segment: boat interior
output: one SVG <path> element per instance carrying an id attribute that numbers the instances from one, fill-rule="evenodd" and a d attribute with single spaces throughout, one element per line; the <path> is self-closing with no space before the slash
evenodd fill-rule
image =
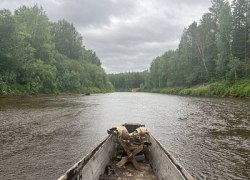
<path id="1" fill-rule="evenodd" d="M 124 132 L 118 130 L 118 134 L 115 135 L 118 137 L 116 146 L 116 150 L 111 162 L 106 166 L 104 174 L 101 175 L 99 179 L 102 180 L 113 180 L 117 179 L 124 180 L 142 180 L 147 179 L 154 180 L 158 179 L 154 173 L 145 153 L 147 146 L 151 145 L 148 140 L 146 133 L 138 132 L 140 127 L 143 132 L 145 129 L 144 125 L 136 124 L 122 124 L 126 129 L 128 134 L 124 134 Z M 131 138 L 133 136 L 138 136 L 135 139 Z M 127 135 L 130 135 L 130 138 L 126 138 Z M 126 142 L 126 145 L 121 143 Z"/>

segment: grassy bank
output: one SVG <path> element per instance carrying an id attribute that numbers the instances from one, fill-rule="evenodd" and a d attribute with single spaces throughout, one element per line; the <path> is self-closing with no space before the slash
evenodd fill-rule
<path id="1" fill-rule="evenodd" d="M 149 92 L 155 93 L 174 94 L 183 95 L 202 96 L 221 96 L 240 97 L 250 97 L 250 79 L 241 79 L 243 80 L 239 80 L 235 83 L 229 83 L 225 81 L 217 82 L 194 86 L 189 88 L 185 87 L 170 87 L 158 89 L 153 89 Z"/>

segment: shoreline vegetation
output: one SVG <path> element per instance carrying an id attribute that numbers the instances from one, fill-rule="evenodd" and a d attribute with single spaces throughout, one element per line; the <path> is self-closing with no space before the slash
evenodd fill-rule
<path id="1" fill-rule="evenodd" d="M 250 78 L 245 78 L 247 79 L 242 79 L 237 81 L 234 83 L 230 83 L 226 81 L 214 82 L 203 84 L 187 87 L 182 86 L 174 87 L 155 88 L 151 89 L 146 89 L 142 87 L 140 88 L 129 88 L 115 89 L 115 92 L 138 92 L 159 93 L 163 94 L 182 95 L 196 96 L 209 97 L 225 97 L 246 98 L 250 98 Z"/>
<path id="2" fill-rule="evenodd" d="M 185 87 L 181 86 L 177 87 L 169 87 L 149 89 L 144 89 L 143 87 L 139 88 L 130 88 L 110 89 L 102 90 L 94 87 L 89 89 L 85 91 L 77 92 L 65 92 L 49 94 L 41 93 L 33 94 L 35 93 L 19 93 L 21 92 L 16 93 L 12 92 L 13 93 L 0 94 L 0 98 L 10 97 L 15 96 L 43 96 L 54 95 L 58 96 L 69 95 L 80 95 L 80 94 L 84 95 L 89 93 L 92 94 L 110 93 L 115 92 L 142 92 L 155 93 L 175 95 L 187 95 L 191 96 L 214 97 L 225 97 L 246 98 L 250 98 L 250 78 L 248 79 L 242 79 L 232 84 L 228 83 L 227 81 L 215 82 L 197 85 L 189 87 Z"/>
<path id="3" fill-rule="evenodd" d="M 26 92 L 20 93 L 22 92 L 14 93 L 10 93 L 0 94 L 0 98 L 15 97 L 30 97 L 49 96 L 63 96 L 80 95 L 85 95 L 98 94 L 109 93 L 116 92 L 112 89 L 105 89 L 107 90 L 101 89 L 103 90 L 95 88 L 87 91 L 75 92 L 65 92 L 49 93 L 32 93 Z"/>
<path id="4" fill-rule="evenodd" d="M 242 79 L 233 84 L 229 84 L 227 81 L 209 83 L 190 87 L 170 87 L 154 89 L 150 90 L 141 89 L 138 91 L 142 92 L 159 93 L 164 94 L 185 95 L 195 96 L 212 97 L 227 97 L 246 98 L 250 98 L 250 79 Z"/>
<path id="5" fill-rule="evenodd" d="M 194 22 L 184 29 L 177 49 L 164 52 L 161 56 L 156 57 L 151 63 L 149 69 L 142 72 L 130 72 L 115 74 L 107 74 L 102 67 L 100 60 L 94 51 L 86 49 L 83 43 L 83 37 L 76 29 L 73 24 L 63 19 L 56 22 L 51 22 L 42 7 L 37 5 L 30 7 L 22 6 L 13 12 L 4 8 L 0 12 L 0 95 L 6 96 L 25 95 L 53 94 L 58 95 L 66 93 L 72 94 L 101 93 L 117 91 L 138 91 L 158 93 L 186 95 L 201 96 L 219 96 L 250 97 L 250 3 L 247 1 L 235 0 L 231 4 L 227 1 L 223 0 L 212 0 L 212 5 L 207 13 L 203 14 L 199 22 Z"/>
<path id="6" fill-rule="evenodd" d="M 199 21 L 191 23 L 188 27 L 184 29 L 180 39 L 178 47 L 174 50 L 168 50 L 161 55 L 154 58 L 150 65 L 149 69 L 143 72 L 133 73 L 130 72 L 126 73 L 112 74 L 108 75 L 110 81 L 114 86 L 115 89 L 132 89 L 140 87 L 140 91 L 159 93 L 200 96 L 219 96 L 250 97 L 250 6 L 250 2 L 242 0 L 235 0 L 230 3 L 226 0 L 211 0 L 212 5 L 206 13 L 204 13 Z"/>
<path id="7" fill-rule="evenodd" d="M 22 95 L 51 94 L 76 93 L 99 93 L 112 91 L 113 88 L 107 77 L 106 73 L 102 67 L 100 60 L 94 51 L 86 49 L 83 43 L 83 37 L 76 29 L 73 24 L 63 19 L 56 22 L 50 21 L 42 7 L 36 6 L 21 6 L 12 13 L 10 10 L 4 9 L 0 10 L 0 95 Z"/>

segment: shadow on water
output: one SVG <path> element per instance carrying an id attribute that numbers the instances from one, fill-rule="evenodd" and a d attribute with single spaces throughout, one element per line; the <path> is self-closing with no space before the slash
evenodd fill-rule
<path id="1" fill-rule="evenodd" d="M 18 97 L 0 98 L 0 138 L 2 154 L 0 161 L 0 179 L 56 179 L 72 165 L 102 140 L 107 135 L 106 130 L 112 127 L 125 122 L 137 122 L 145 124 L 148 128 L 170 153 L 174 155 L 195 178 L 200 179 L 250 179 L 250 101 L 245 99 L 184 97 L 144 93 L 112 93 L 87 96 L 64 96 Z"/>

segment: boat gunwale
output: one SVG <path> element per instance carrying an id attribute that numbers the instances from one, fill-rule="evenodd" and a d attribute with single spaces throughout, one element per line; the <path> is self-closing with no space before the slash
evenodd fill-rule
<path id="1" fill-rule="evenodd" d="M 180 162 L 175 159 L 174 156 L 171 155 L 163 146 L 158 140 L 157 141 L 155 137 L 154 139 L 154 136 L 150 133 L 149 132 L 149 136 L 157 143 L 167 156 L 173 164 L 182 175 L 186 180 L 193 180 L 193 178 L 190 173 L 188 173 L 186 169 L 180 164 Z"/>
<path id="2" fill-rule="evenodd" d="M 109 134 L 104 140 L 95 147 L 86 155 L 76 163 L 69 169 L 60 177 L 59 176 L 58 180 L 66 180 L 71 179 L 78 175 L 80 171 L 78 170 L 81 169 L 89 162 L 89 161 L 98 151 L 98 150 L 102 148 L 105 143 L 112 137 L 112 134 Z"/>
<path id="3" fill-rule="evenodd" d="M 95 147 L 86 155 L 76 163 L 69 169 L 60 177 L 59 176 L 58 180 L 68 180 L 73 179 L 79 175 L 84 167 L 93 157 L 105 144 L 111 137 L 112 139 L 113 134 L 109 134 L 103 141 Z M 193 180 L 193 178 L 179 162 L 172 156 L 154 136 L 149 132 L 148 134 L 156 143 L 164 153 L 167 157 L 172 163 L 183 177 L 184 179 L 189 180 Z"/>

